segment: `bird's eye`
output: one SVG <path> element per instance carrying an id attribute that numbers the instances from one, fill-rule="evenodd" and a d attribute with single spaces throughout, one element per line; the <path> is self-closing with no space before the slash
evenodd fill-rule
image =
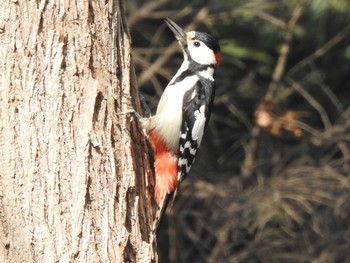
<path id="1" fill-rule="evenodd" d="M 194 41 L 193 44 L 195 47 L 199 47 L 200 46 L 200 42 L 198 41 Z"/>

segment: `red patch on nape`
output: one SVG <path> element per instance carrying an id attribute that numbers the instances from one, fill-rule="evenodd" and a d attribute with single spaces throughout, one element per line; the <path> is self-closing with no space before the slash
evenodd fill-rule
<path id="1" fill-rule="evenodd" d="M 176 188 L 178 183 L 177 180 L 177 160 L 176 156 L 174 152 L 168 149 L 165 143 L 157 131 L 153 128 L 148 135 L 149 140 L 154 152 L 154 159 L 155 177 L 156 181 L 154 198 L 158 205 L 163 201 L 166 194 L 173 192 Z"/>
<path id="2" fill-rule="evenodd" d="M 219 64 L 220 56 L 221 58 L 221 53 L 220 52 L 216 52 L 215 54 L 216 64 L 217 66 Z"/>

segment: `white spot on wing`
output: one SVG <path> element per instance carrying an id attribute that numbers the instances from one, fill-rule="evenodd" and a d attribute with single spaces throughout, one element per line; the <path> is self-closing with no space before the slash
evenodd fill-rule
<path id="1" fill-rule="evenodd" d="M 191 147 L 191 143 L 188 141 L 187 141 L 184 146 L 185 150 L 186 148 L 190 148 Z"/>
<path id="2" fill-rule="evenodd" d="M 188 166 L 188 162 L 187 159 L 181 158 L 178 160 L 178 166 L 186 165 L 185 166 L 187 167 Z"/>
<path id="3" fill-rule="evenodd" d="M 186 133 L 181 133 L 180 138 L 182 139 L 186 139 Z"/>
<path id="4" fill-rule="evenodd" d="M 197 150 L 196 148 L 190 148 L 190 154 L 194 156 L 196 154 Z"/>
<path id="5" fill-rule="evenodd" d="M 189 153 L 194 156 L 196 154 L 197 150 L 196 148 L 193 148 L 190 141 L 187 141 L 183 146 L 181 145 L 179 150 L 181 151 L 179 152 L 183 152 L 187 149 L 189 149 Z"/>
<path id="6" fill-rule="evenodd" d="M 203 136 L 206 119 L 205 114 L 205 105 L 202 105 L 194 114 L 196 119 L 193 126 L 192 132 L 192 136 L 193 140 L 197 140 L 198 146 L 200 145 L 201 141 Z"/>
<path id="7" fill-rule="evenodd" d="M 184 158 L 179 158 L 178 162 L 178 166 L 180 166 L 180 167 L 184 166 L 186 170 L 186 172 L 187 174 L 190 170 L 191 166 L 188 165 L 188 160 Z M 182 173 L 180 170 L 178 173 L 178 180 L 184 179 L 180 177 L 182 177 Z"/>
<path id="8" fill-rule="evenodd" d="M 194 89 L 191 95 L 191 99 L 190 100 L 194 99 L 194 98 L 196 95 L 196 91 Z"/>

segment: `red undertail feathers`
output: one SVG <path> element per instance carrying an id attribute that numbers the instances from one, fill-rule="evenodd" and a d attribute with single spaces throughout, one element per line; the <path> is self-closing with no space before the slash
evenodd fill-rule
<path id="1" fill-rule="evenodd" d="M 157 131 L 153 128 L 148 135 L 149 140 L 154 151 L 154 159 L 155 177 L 156 181 L 154 199 L 160 205 L 166 195 L 175 191 L 178 183 L 177 176 L 177 159 L 176 155 L 173 151 L 169 150 Z"/>

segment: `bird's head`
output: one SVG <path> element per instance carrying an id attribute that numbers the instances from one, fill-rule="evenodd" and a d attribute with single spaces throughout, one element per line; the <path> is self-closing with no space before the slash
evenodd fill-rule
<path id="1" fill-rule="evenodd" d="M 199 64 L 206 65 L 218 65 L 220 57 L 220 47 L 217 41 L 209 34 L 201 32 L 192 31 L 186 32 L 174 22 L 168 18 L 166 18 L 165 21 L 174 34 L 186 55 L 190 57 L 194 61 Z"/>

